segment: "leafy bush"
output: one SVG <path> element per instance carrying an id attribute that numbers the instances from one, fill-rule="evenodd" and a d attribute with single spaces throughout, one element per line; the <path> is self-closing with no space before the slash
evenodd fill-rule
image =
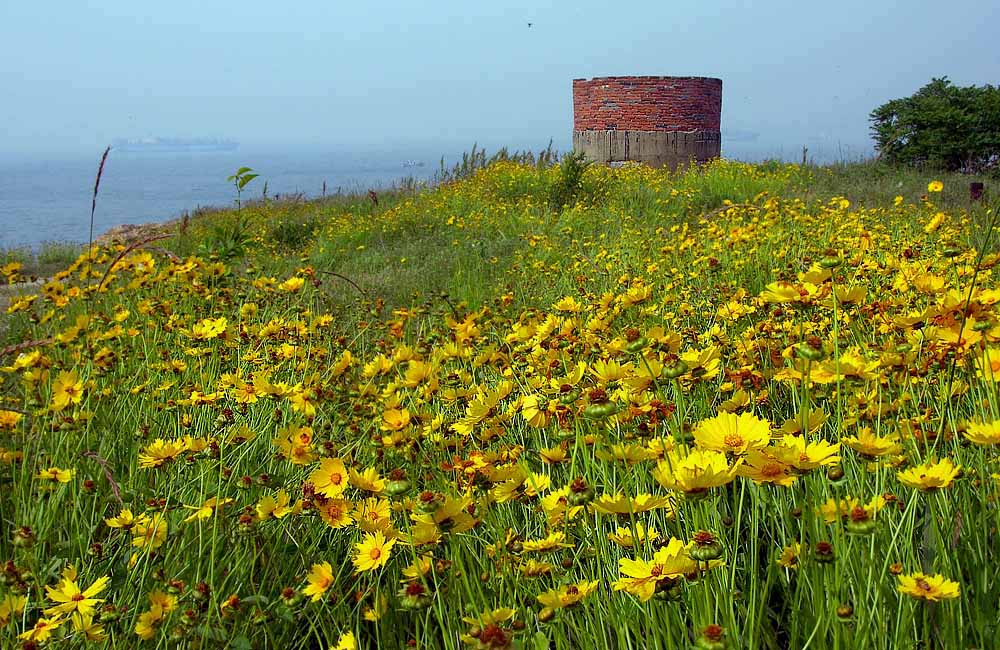
<path id="1" fill-rule="evenodd" d="M 574 152 L 564 156 L 559 165 L 559 175 L 550 192 L 550 203 L 552 208 L 558 211 L 564 206 L 575 204 L 580 189 L 583 176 L 590 164 L 581 152 Z"/>
<path id="2" fill-rule="evenodd" d="M 247 248 L 252 241 L 252 237 L 248 230 L 244 221 L 237 215 L 236 219 L 212 225 L 211 229 L 198 248 L 199 253 L 205 256 L 227 261 L 244 257 L 247 252 Z"/>
<path id="3" fill-rule="evenodd" d="M 892 100 L 875 109 L 870 115 L 872 134 L 881 157 L 889 163 L 921 167 L 926 166 L 950 171 L 979 172 L 997 169 L 1000 158 L 1000 88 L 991 85 L 960 87 L 954 85 L 946 77 L 934 79 L 910 97 Z"/>

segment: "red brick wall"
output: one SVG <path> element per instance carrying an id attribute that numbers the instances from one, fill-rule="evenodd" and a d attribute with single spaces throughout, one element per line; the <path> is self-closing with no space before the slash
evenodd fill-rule
<path id="1" fill-rule="evenodd" d="M 669 131 L 720 131 L 722 95 L 722 81 L 716 78 L 694 77 L 636 77 L 628 76 L 573 80 L 574 131 L 599 130 Z"/>

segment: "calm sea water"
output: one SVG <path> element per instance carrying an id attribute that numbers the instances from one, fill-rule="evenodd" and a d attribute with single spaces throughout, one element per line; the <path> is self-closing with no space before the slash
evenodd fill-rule
<path id="1" fill-rule="evenodd" d="M 259 197 L 267 180 L 269 196 L 299 192 L 308 197 L 320 196 L 325 180 L 328 193 L 386 188 L 407 177 L 428 181 L 438 169 L 442 154 L 447 164 L 460 156 L 461 152 L 406 150 L 359 153 L 331 151 L 271 151 L 242 149 L 231 152 L 191 153 L 137 153 L 112 150 L 102 177 L 94 223 L 95 236 L 117 225 L 164 221 L 201 207 L 231 205 L 235 197 L 233 187 L 224 179 L 241 166 L 249 166 L 262 175 L 247 187 L 247 197 Z M 35 247 L 45 241 L 87 242 L 92 192 L 100 151 L 91 156 L 0 156 L 0 250 L 17 247 Z M 774 157 L 795 160 L 801 158 L 801 147 L 763 147 L 758 143 L 724 142 L 724 156 L 748 161 Z M 822 162 L 839 159 L 837 151 L 810 149 L 810 157 Z M 423 167 L 403 165 L 408 162 L 421 162 Z"/>

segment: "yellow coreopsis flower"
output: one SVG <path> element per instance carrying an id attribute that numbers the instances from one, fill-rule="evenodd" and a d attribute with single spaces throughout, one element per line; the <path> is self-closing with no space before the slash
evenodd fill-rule
<path id="1" fill-rule="evenodd" d="M 738 473 L 742 476 L 749 478 L 757 483 L 769 483 L 786 487 L 795 482 L 797 477 L 793 472 L 794 467 L 765 451 L 752 450 L 747 456 L 744 464 L 740 466 Z"/>
<path id="2" fill-rule="evenodd" d="M 149 593 L 150 609 L 140 615 L 134 629 L 135 633 L 142 639 L 147 640 L 152 638 L 158 626 L 163 623 L 167 616 L 176 607 L 176 597 L 157 590 Z"/>
<path id="3" fill-rule="evenodd" d="M 200 506 L 189 506 L 185 505 L 183 508 L 195 510 L 192 514 L 184 519 L 184 523 L 188 523 L 195 520 L 203 520 L 212 517 L 216 511 L 233 502 L 233 498 L 224 498 L 220 500 L 218 497 L 211 497 Z"/>
<path id="4" fill-rule="evenodd" d="M 353 469 L 349 470 L 349 481 L 352 486 L 363 491 L 375 494 L 381 494 L 384 490 L 386 486 L 386 481 L 382 478 L 374 467 L 358 472 Z"/>
<path id="5" fill-rule="evenodd" d="M 958 583 L 939 574 L 929 575 L 918 572 L 911 574 L 898 576 L 897 590 L 914 598 L 931 601 L 938 601 L 956 598 L 960 596 L 960 588 Z"/>
<path id="6" fill-rule="evenodd" d="M 603 514 L 627 515 L 646 512 L 656 509 L 664 509 L 667 517 L 673 517 L 673 507 L 668 496 L 656 496 L 645 493 L 636 495 L 634 498 L 622 493 L 617 493 L 612 495 L 605 494 L 593 501 L 592 507 L 595 512 Z"/>
<path id="7" fill-rule="evenodd" d="M 944 221 L 946 216 L 944 212 L 937 212 L 932 218 L 924 227 L 924 232 L 929 234 L 937 230 Z"/>
<path id="8" fill-rule="evenodd" d="M 84 384 L 76 371 L 61 371 L 52 386 L 51 407 L 53 411 L 61 411 L 72 404 L 78 404 L 82 401 Z"/>
<path id="9" fill-rule="evenodd" d="M 33 476 L 37 479 L 54 483 L 69 483 L 75 475 L 75 470 L 71 469 L 63 469 L 56 466 L 40 471 Z"/>
<path id="10" fill-rule="evenodd" d="M 295 292 L 302 288 L 305 283 L 305 279 L 301 277 L 295 276 L 287 279 L 278 285 L 278 289 L 287 292 Z"/>
<path id="11" fill-rule="evenodd" d="M 197 340 L 208 340 L 216 338 L 225 333 L 228 323 L 226 317 L 221 317 L 216 319 L 208 318 L 202 320 L 192 326 L 190 333 L 190 338 Z"/>
<path id="12" fill-rule="evenodd" d="M 873 433 L 870 427 L 860 427 L 856 435 L 843 438 L 842 443 L 861 455 L 870 458 L 876 458 L 892 454 L 898 454 L 902 449 L 897 436 L 879 436 Z"/>
<path id="13" fill-rule="evenodd" d="M 332 646 L 331 650 L 358 650 L 357 642 L 353 632 L 348 631 L 342 634 L 339 638 L 336 646 Z"/>
<path id="14" fill-rule="evenodd" d="M 994 422 L 968 423 L 964 436 L 971 442 L 978 445 L 1000 445 L 1000 421 L 992 421 Z"/>
<path id="15" fill-rule="evenodd" d="M 332 572 L 332 567 L 329 561 L 317 564 L 313 564 L 307 578 L 308 585 L 302 591 L 303 595 L 310 597 L 313 602 L 320 600 L 334 581 L 334 576 Z"/>
<path id="16" fill-rule="evenodd" d="M 807 443 L 806 436 L 785 435 L 771 450 L 774 457 L 801 472 L 808 471 L 823 466 L 836 464 L 840 459 L 839 453 L 840 443 L 830 443 L 822 439 Z"/>
<path id="17" fill-rule="evenodd" d="M 106 589 L 110 579 L 106 576 L 100 578 L 85 590 L 81 590 L 77 582 L 77 573 L 75 568 L 69 564 L 62 572 L 62 578 L 55 587 L 45 586 L 46 593 L 49 599 L 58 604 L 44 610 L 47 615 L 59 614 L 58 615 L 78 613 L 85 616 L 93 615 L 96 604 L 104 601 L 93 597 Z"/>
<path id="18" fill-rule="evenodd" d="M 700 422 L 694 432 L 695 445 L 703 449 L 731 453 L 737 455 L 745 454 L 749 449 L 761 449 L 770 442 L 770 423 L 757 417 L 750 412 L 737 415 L 725 412 Z"/>
<path id="19" fill-rule="evenodd" d="M 67 620 L 58 615 L 48 618 L 40 618 L 36 621 L 35 625 L 19 635 L 18 638 L 23 640 L 44 643 L 52 634 L 57 629 Z"/>
<path id="20" fill-rule="evenodd" d="M 353 523 L 352 512 L 352 503 L 346 499 L 338 498 L 328 499 L 317 504 L 316 508 L 324 521 L 331 527 L 335 529 L 343 528 Z"/>
<path id="21" fill-rule="evenodd" d="M 357 572 L 371 571 L 384 566 L 390 558 L 391 551 L 396 542 L 396 539 L 387 539 L 380 530 L 373 533 L 366 533 L 363 540 L 355 545 L 355 556 L 353 560 Z"/>
<path id="22" fill-rule="evenodd" d="M 139 467 L 145 469 L 149 469 L 158 467 L 174 459 L 181 454 L 185 452 L 187 448 L 183 441 L 177 440 L 166 441 L 158 438 L 144 448 L 139 455 Z"/>
<path id="23" fill-rule="evenodd" d="M 0 430 L 13 430 L 24 416 L 21 413 L 8 410 L 0 409 Z"/>
<path id="24" fill-rule="evenodd" d="M 71 619 L 74 631 L 83 635 L 86 640 L 94 642 L 102 642 L 108 639 L 108 635 L 103 626 L 93 621 L 93 615 L 74 614 Z"/>
<path id="25" fill-rule="evenodd" d="M 166 540 L 168 530 L 168 526 L 165 515 L 158 513 L 148 518 L 144 516 L 137 520 L 131 530 L 132 536 L 132 546 L 143 550 L 150 551 L 159 548 Z"/>
<path id="26" fill-rule="evenodd" d="M 557 551 L 563 548 L 572 548 L 573 545 L 565 542 L 565 533 L 561 531 L 557 531 L 548 534 L 545 538 L 534 540 L 525 540 L 522 544 L 522 552 L 526 553 L 533 552 L 537 552 L 541 553 Z"/>
<path id="27" fill-rule="evenodd" d="M 950 459 L 946 458 L 936 463 L 933 459 L 921 464 L 897 473 L 897 477 L 900 482 L 908 487 L 923 490 L 931 490 L 948 487 L 959 474 L 962 467 L 955 466 Z"/>
<path id="28" fill-rule="evenodd" d="M 264 521 L 271 518 L 280 519 L 292 512 L 296 511 L 298 505 L 289 507 L 290 498 L 287 492 L 283 488 L 275 495 L 266 495 L 256 504 L 255 509 L 259 521 Z"/>
<path id="29" fill-rule="evenodd" d="M 537 597 L 538 602 L 544 606 L 554 609 L 565 608 L 574 606 L 578 604 L 597 589 L 598 581 L 584 581 L 573 584 L 563 586 L 557 589 L 546 592 Z"/>
<path id="30" fill-rule="evenodd" d="M 621 558 L 619 562 L 619 572 L 624 576 L 614 583 L 615 590 L 628 592 L 644 602 L 650 599 L 657 591 L 668 587 L 678 578 L 698 570 L 698 564 L 688 556 L 684 542 L 672 537 L 668 543 L 657 551 L 652 560 Z"/>
<path id="31" fill-rule="evenodd" d="M 944 186 L 942 182 L 938 180 L 933 180 L 927 184 L 927 191 L 931 193 L 937 193 L 942 191 Z"/>
<path id="32" fill-rule="evenodd" d="M 0 601 L 0 627 L 6 626 L 11 621 L 13 617 L 22 613 L 26 607 L 27 601 L 27 596 L 20 596 L 8 593 Z"/>
<path id="33" fill-rule="evenodd" d="M 615 533 L 608 533 L 608 539 L 622 546 L 631 548 L 639 544 L 655 541 L 660 535 L 655 529 L 646 527 L 642 522 L 636 522 L 634 532 L 631 528 L 617 527 Z"/>
<path id="34" fill-rule="evenodd" d="M 131 528 L 135 524 L 137 520 L 130 509 L 123 509 L 114 517 L 104 519 L 106 525 L 111 528 L 119 528 L 127 530 Z"/>
<path id="35" fill-rule="evenodd" d="M 342 460 L 338 458 L 322 460 L 319 468 L 312 472 L 310 480 L 316 488 L 316 492 L 324 496 L 332 498 L 340 496 L 348 486 L 349 474 Z"/>
<path id="36" fill-rule="evenodd" d="M 686 452 L 680 449 L 669 451 L 664 460 L 660 461 L 653 473 L 654 478 L 665 488 L 679 491 L 691 495 L 703 494 L 709 490 L 731 482 L 734 478 L 742 460 L 737 460 L 732 466 L 723 452 L 695 449 Z"/>
<path id="37" fill-rule="evenodd" d="M 799 568 L 799 561 L 801 553 L 801 544 L 798 542 L 794 542 L 784 547 L 776 563 L 781 566 L 787 569 L 796 570 Z"/>

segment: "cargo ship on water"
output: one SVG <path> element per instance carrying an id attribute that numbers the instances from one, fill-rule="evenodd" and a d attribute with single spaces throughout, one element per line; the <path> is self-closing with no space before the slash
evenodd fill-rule
<path id="1" fill-rule="evenodd" d="M 148 137 L 144 138 L 119 139 L 112 142 L 112 148 L 119 151 L 141 153 L 190 153 L 235 151 L 239 147 L 239 143 L 233 140 L 212 138 L 195 138 L 191 139 L 181 138 L 155 137 Z"/>

